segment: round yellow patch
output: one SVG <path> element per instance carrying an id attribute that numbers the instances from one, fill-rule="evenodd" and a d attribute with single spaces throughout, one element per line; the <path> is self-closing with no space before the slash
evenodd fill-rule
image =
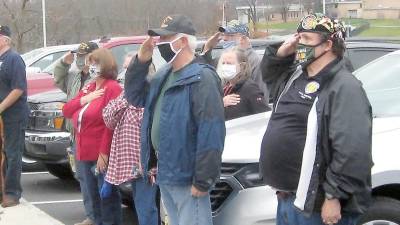
<path id="1" fill-rule="evenodd" d="M 308 83 L 305 88 L 305 93 L 307 94 L 311 94 L 317 92 L 319 90 L 320 84 L 314 81 L 313 81 L 309 83 Z"/>

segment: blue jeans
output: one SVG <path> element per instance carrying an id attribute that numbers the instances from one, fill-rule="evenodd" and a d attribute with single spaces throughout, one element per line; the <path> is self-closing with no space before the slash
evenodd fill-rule
<path id="1" fill-rule="evenodd" d="M 4 151 L 6 158 L 5 165 L 6 163 L 5 178 L 5 193 L 10 199 L 17 200 L 21 199 L 22 189 L 20 181 L 21 179 L 22 165 L 22 154 L 24 150 L 25 146 L 25 127 L 24 123 L 20 122 L 12 122 L 8 123 L 4 120 Z"/>
<path id="2" fill-rule="evenodd" d="M 91 200 L 91 198 L 89 198 L 89 194 L 88 191 L 85 186 L 83 180 L 82 166 L 82 162 L 76 159 L 76 150 L 75 143 L 73 143 L 72 147 L 73 155 L 74 153 L 76 171 L 75 178 L 79 181 L 81 193 L 82 193 L 83 201 L 85 212 L 86 217 L 89 218 L 93 221 L 94 221 L 94 214 L 93 210 L 91 206 L 92 205 Z"/>
<path id="3" fill-rule="evenodd" d="M 104 176 L 100 173 L 97 177 L 93 172 L 92 168 L 96 165 L 96 161 L 79 161 L 83 180 L 83 184 L 88 192 L 88 199 L 90 203 L 91 210 L 93 211 L 94 221 L 95 225 L 118 225 L 122 224 L 122 220 L 121 197 L 117 186 L 112 186 L 111 194 L 108 198 L 104 199 L 100 199 L 100 192 L 102 185 L 104 181 Z"/>
<path id="4" fill-rule="evenodd" d="M 309 217 L 306 217 L 301 211 L 294 206 L 295 196 L 284 198 L 278 198 L 278 202 L 277 217 L 276 225 L 325 225 L 322 220 L 320 212 L 311 213 L 313 214 Z M 343 214 L 341 220 L 334 225 L 356 225 L 359 218 L 359 214 Z"/>
<path id="5" fill-rule="evenodd" d="M 161 197 L 167 212 L 169 221 L 171 225 L 213 225 L 210 199 L 210 195 L 208 194 L 202 197 L 193 197 L 191 194 L 191 185 L 183 186 L 160 185 Z"/>
<path id="6" fill-rule="evenodd" d="M 138 217 L 139 225 L 159 225 L 159 213 L 157 199 L 158 185 L 152 185 L 148 182 L 142 177 L 132 180 L 133 199 L 135 204 L 136 212 Z"/>

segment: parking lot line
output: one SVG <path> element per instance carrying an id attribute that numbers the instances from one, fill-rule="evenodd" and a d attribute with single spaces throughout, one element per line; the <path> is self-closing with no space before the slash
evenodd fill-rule
<path id="1" fill-rule="evenodd" d="M 24 175 L 28 175 L 43 174 L 49 174 L 49 172 L 25 172 L 21 174 Z"/>
<path id="2" fill-rule="evenodd" d="M 34 202 L 30 202 L 30 204 L 35 205 L 53 204 L 68 203 L 72 203 L 81 202 L 84 200 L 80 199 L 76 199 L 78 200 L 68 200 L 52 201 L 48 201 Z"/>

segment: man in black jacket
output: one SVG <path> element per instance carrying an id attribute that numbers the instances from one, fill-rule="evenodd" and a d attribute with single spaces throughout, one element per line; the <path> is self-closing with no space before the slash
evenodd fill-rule
<path id="1" fill-rule="evenodd" d="M 260 165 L 264 181 L 276 190 L 278 199 L 277 224 L 296 225 L 311 225 L 330 224 L 351 225 L 356 224 L 359 217 L 367 209 L 370 199 L 372 158 L 371 153 L 372 131 L 372 110 L 361 83 L 349 71 L 343 59 L 345 48 L 343 37 L 343 27 L 339 21 L 332 20 L 321 14 L 312 14 L 303 18 L 298 27 L 298 33 L 280 45 L 267 47 L 261 66 L 264 81 L 273 83 L 274 108 L 261 147 Z"/>

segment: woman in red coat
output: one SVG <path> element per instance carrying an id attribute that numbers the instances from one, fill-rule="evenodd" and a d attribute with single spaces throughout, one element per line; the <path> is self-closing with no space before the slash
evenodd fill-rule
<path id="1" fill-rule="evenodd" d="M 90 67 L 89 71 L 92 81 L 81 90 L 76 97 L 65 104 L 63 108 L 63 113 L 65 117 L 71 119 L 75 129 L 76 147 L 77 148 L 76 157 L 82 165 L 83 182 L 89 194 L 92 204 L 94 215 L 95 225 L 117 225 L 121 224 L 121 202 L 119 190 L 114 186 L 108 196 L 101 198 L 100 193 L 104 179 L 103 175 L 106 171 L 113 133 L 111 129 L 107 128 L 103 120 L 102 111 L 107 104 L 121 93 L 122 89 L 116 80 L 117 76 L 117 67 L 115 59 L 109 49 L 98 49 L 89 56 Z"/>

